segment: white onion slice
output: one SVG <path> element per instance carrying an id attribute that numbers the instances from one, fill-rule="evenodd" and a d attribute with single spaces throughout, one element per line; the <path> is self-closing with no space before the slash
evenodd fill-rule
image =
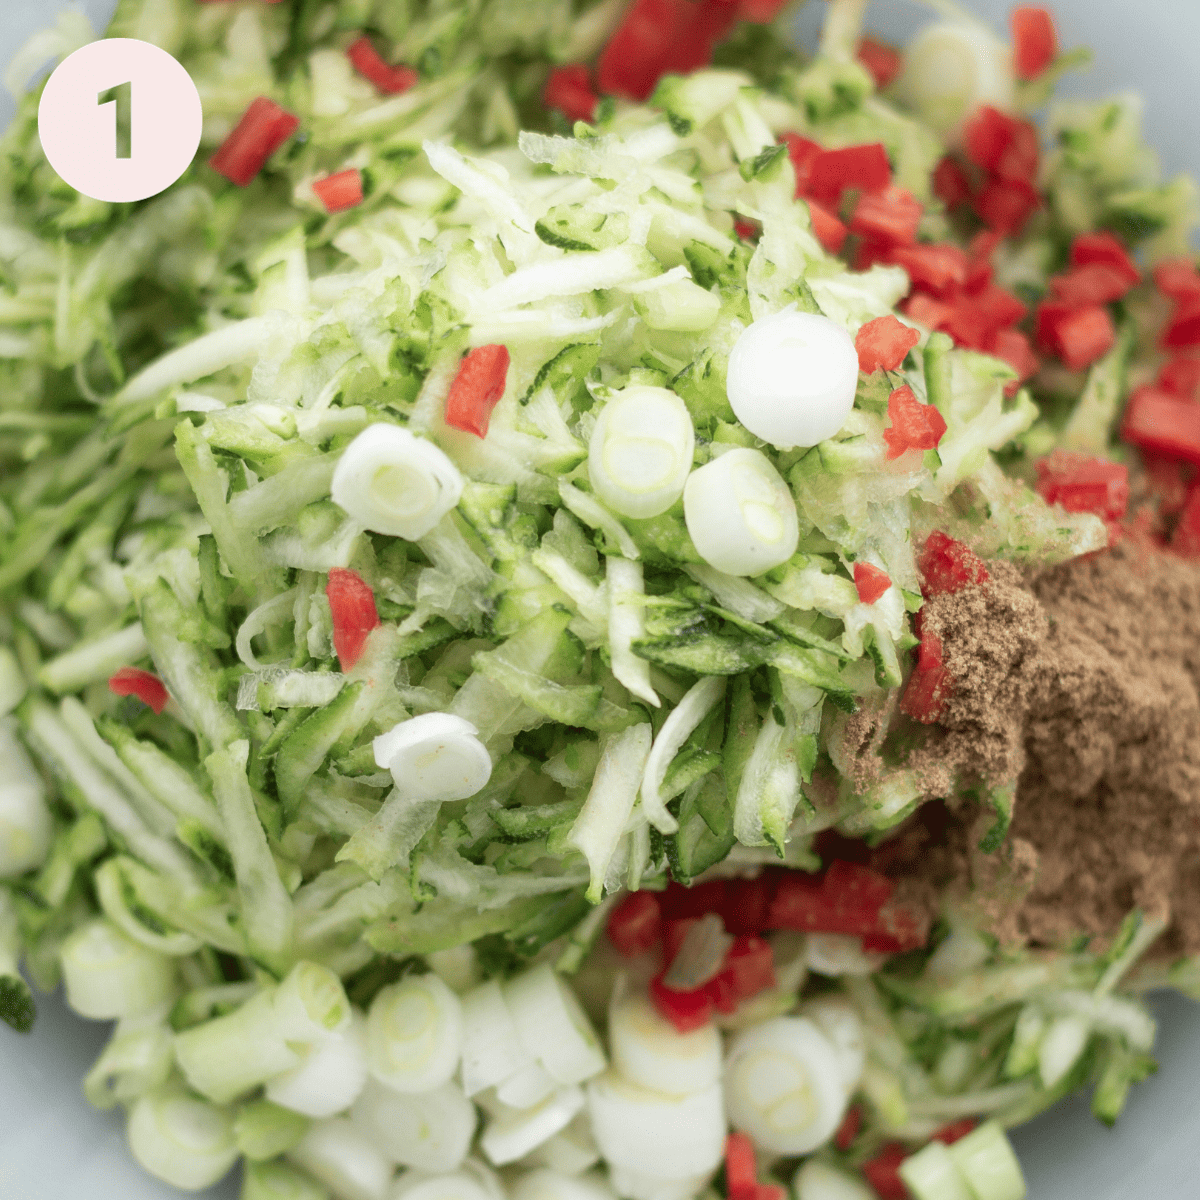
<path id="1" fill-rule="evenodd" d="M 686 526 L 699 555 L 713 568 L 735 576 L 757 576 L 784 562 L 794 554 L 800 537 L 795 500 L 782 477 L 763 453 L 753 449 L 741 447 L 725 452 L 691 474 L 683 491 Z"/>
<path id="2" fill-rule="evenodd" d="M 605 1069 L 605 1059 L 595 1032 L 572 990 L 548 964 L 540 964 L 506 982 L 503 987 L 503 994 L 514 1022 L 521 1045 L 530 1056 L 536 1056 L 554 1080 L 563 1085 L 579 1084 Z"/>
<path id="3" fill-rule="evenodd" d="M 498 1166 L 517 1161 L 566 1127 L 584 1105 L 584 1095 L 580 1088 L 571 1086 L 560 1089 L 537 1106 L 525 1110 L 507 1109 L 497 1112 L 489 1122 L 480 1140 L 480 1145 L 490 1161 Z"/>
<path id="4" fill-rule="evenodd" d="M 522 1048 L 515 1025 L 498 981 L 492 980 L 468 992 L 462 998 L 463 1043 L 462 1054 L 462 1081 L 466 1095 L 471 1096 L 502 1083 L 534 1063 L 535 1059 Z"/>
<path id="5" fill-rule="evenodd" d="M 711 1022 L 690 1032 L 681 1033 L 660 1014 L 645 993 L 638 991 L 615 997 L 609 1012 L 609 1041 L 614 1068 L 626 1079 L 645 1088 L 676 1096 L 702 1091 L 718 1081 L 721 1073 L 722 1049 L 720 1034 Z"/>
<path id="6" fill-rule="evenodd" d="M 584 1109 L 561 1131 L 546 1141 L 523 1159 L 523 1163 L 531 1167 L 544 1167 L 562 1175 L 577 1176 L 599 1163 L 600 1156 L 593 1137 L 588 1113 Z"/>
<path id="7" fill-rule="evenodd" d="M 800 1014 L 813 1022 L 830 1042 L 837 1054 L 841 1065 L 843 1082 L 848 1096 L 858 1088 L 866 1062 L 866 1047 L 861 1019 L 849 1001 L 842 996 L 824 996 L 804 1004 Z"/>
<path id="8" fill-rule="evenodd" d="M 175 1187 L 191 1191 L 206 1188 L 220 1180 L 239 1157 L 231 1117 L 227 1111 L 175 1089 L 168 1088 L 142 1096 L 130 1110 L 127 1128 L 128 1143 L 135 1159 L 149 1173 Z"/>
<path id="9" fill-rule="evenodd" d="M 103 1020 L 129 1016 L 148 1011 L 172 996 L 176 987 L 176 960 L 131 939 L 105 918 L 97 918 L 77 928 L 62 945 L 60 958 L 67 1001 L 71 1008 L 84 1017 Z"/>
<path id="10" fill-rule="evenodd" d="M 540 1103 L 556 1089 L 557 1083 L 541 1064 L 531 1060 L 525 1067 L 496 1087 L 496 1098 L 500 1103 L 509 1107 L 521 1109 L 532 1107 Z"/>
<path id="11" fill-rule="evenodd" d="M 467 1171 L 456 1171 L 427 1177 L 418 1172 L 410 1172 L 398 1180 L 391 1194 L 390 1200 L 495 1200 L 495 1196 Z"/>
<path id="12" fill-rule="evenodd" d="M 464 1162 L 477 1123 L 476 1109 L 454 1082 L 420 1094 L 401 1093 L 371 1078 L 351 1108 L 350 1118 L 390 1160 L 412 1168 L 432 1172 L 454 1171 Z"/>
<path id="13" fill-rule="evenodd" d="M 431 442 L 413 435 L 407 428 L 379 422 L 362 431 L 343 451 L 332 476 L 331 497 L 350 517 L 368 530 L 414 541 L 428 534 L 459 501 L 463 487 L 462 475 L 447 456 Z"/>
<path id="14" fill-rule="evenodd" d="M 795 1174 L 793 1182 L 793 1192 L 796 1200 L 877 1200 L 876 1193 L 863 1182 L 846 1172 L 814 1158 L 805 1162 Z"/>
<path id="15" fill-rule="evenodd" d="M 621 1197 L 625 1197 L 629 1200 L 695 1200 L 704 1190 L 712 1172 L 676 1178 L 665 1179 L 627 1167 L 613 1167 L 610 1171 L 610 1179 L 613 1187 Z"/>
<path id="16" fill-rule="evenodd" d="M 368 1075 L 366 1062 L 364 1020 L 355 1012 L 352 1024 L 343 1032 L 314 1045 L 300 1065 L 269 1080 L 265 1088 L 266 1097 L 274 1103 L 313 1118 L 331 1117 L 349 1108 L 362 1090 Z"/>
<path id="17" fill-rule="evenodd" d="M 331 1190 L 338 1200 L 385 1200 L 394 1167 L 367 1136 L 345 1116 L 315 1122 L 288 1156 Z"/>
<path id="18" fill-rule="evenodd" d="M 822 315 L 801 312 L 790 308 L 758 319 L 743 331 L 729 356 L 726 388 L 729 402 L 742 425 L 763 440 L 781 448 L 814 445 L 837 434 L 853 406 L 858 383 L 859 367 L 854 341 L 843 326 Z"/>
<path id="19" fill-rule="evenodd" d="M 509 1187 L 509 1200 L 616 1200 L 615 1194 L 599 1173 L 592 1173 L 582 1176 L 571 1176 L 548 1169 L 539 1169 L 518 1177 Z"/>
<path id="20" fill-rule="evenodd" d="M 732 1039 L 726 1063 L 725 1097 L 732 1126 L 748 1134 L 764 1150 L 787 1155 L 807 1154 L 827 1142 L 841 1123 L 847 1100 L 841 1062 L 833 1046 L 813 1022 L 799 1017 L 779 1017 L 745 1031 Z"/>
<path id="21" fill-rule="evenodd" d="M 381 990 L 372 1002 L 367 1019 L 367 1060 L 371 1075 L 398 1091 L 412 1093 L 429 1091 L 448 1082 L 458 1065 L 462 1043 L 462 1015 L 460 1000 L 435 974 L 407 978 Z"/>
<path id="22" fill-rule="evenodd" d="M 449 713 L 429 712 L 402 721 L 374 739 L 373 747 L 376 764 L 390 771 L 397 789 L 407 798 L 416 801 L 452 801 L 468 798 L 483 788 L 490 778 L 492 767 L 490 755 L 478 736 L 478 730 L 469 721 Z"/>
<path id="23" fill-rule="evenodd" d="M 695 439 L 691 416 L 682 399 L 663 387 L 633 386 L 615 393 L 600 411 L 589 442 L 588 471 L 595 493 L 614 511 L 633 518 L 648 518 L 664 512 L 679 498 L 692 465 Z"/>

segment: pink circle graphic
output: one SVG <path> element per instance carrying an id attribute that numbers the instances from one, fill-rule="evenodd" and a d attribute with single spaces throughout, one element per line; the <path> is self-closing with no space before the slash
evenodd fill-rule
<path id="1" fill-rule="evenodd" d="M 136 39 L 114 38 L 94 41 L 71 54 L 52 72 L 39 103 L 38 120 L 40 140 L 49 163 L 67 184 L 88 197 L 110 203 L 143 200 L 166 189 L 182 175 L 191 162 L 200 142 L 203 116 L 199 94 L 189 74 L 173 56 L 153 44 Z"/>

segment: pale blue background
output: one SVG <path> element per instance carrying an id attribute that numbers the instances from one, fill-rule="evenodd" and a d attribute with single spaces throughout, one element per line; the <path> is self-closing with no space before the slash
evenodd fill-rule
<path id="1" fill-rule="evenodd" d="M 1162 1026 L 1157 1052 L 1165 1067 L 1156 1077 L 1136 1088 L 1118 1127 L 1109 1131 L 1092 1119 L 1085 1100 L 1072 1101 L 1015 1133 L 1033 1200 L 1196 1200 L 1200 1197 L 1200 1008 L 1170 994 L 1152 1001 Z M 104 1043 L 105 1027 L 75 1019 L 55 1000 L 42 999 L 35 1033 L 24 1039 L 0 1025 L 0 1200 L 178 1200 L 183 1194 L 148 1179 L 128 1158 L 119 1117 L 93 1111 L 83 1099 L 78 1084 Z M 1054 5 L 1065 44 L 1089 43 L 1096 52 L 1096 67 L 1069 89 L 1088 96 L 1134 87 L 1146 97 L 1146 130 L 1169 172 L 1200 171 L 1200 0 L 1060 0 Z M 0 0 L 0 67 L 25 38 L 65 5 L 51 0 Z M 924 20 L 927 10 L 913 0 L 875 0 L 868 23 L 878 32 L 902 41 Z M 813 43 L 825 5 L 811 0 L 799 23 L 802 41 Z M 972 0 L 969 6 L 1004 28 L 1008 0 Z M 114 6 L 114 0 L 85 0 L 82 6 L 98 26 Z M 233 1200 L 237 1190 L 233 1181 L 204 1195 L 207 1200 Z M 12 114 L 7 94 L 0 96 L 0 128 Z"/>

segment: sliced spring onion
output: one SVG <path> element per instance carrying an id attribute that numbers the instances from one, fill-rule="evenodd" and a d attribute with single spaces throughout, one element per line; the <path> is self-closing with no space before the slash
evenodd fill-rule
<path id="1" fill-rule="evenodd" d="M 308 1045 L 345 1032 L 349 1028 L 352 1018 L 352 1010 L 339 976 L 323 964 L 303 961 L 295 965 L 279 985 L 273 996 L 273 1010 L 279 1035 L 292 1042 Z"/>
<path id="2" fill-rule="evenodd" d="M 315 1178 L 328 1186 L 338 1200 L 385 1200 L 394 1167 L 369 1138 L 346 1117 L 336 1117 L 328 1120 L 315 1122 L 298 1144 L 287 1155 Z"/>
<path id="3" fill-rule="evenodd" d="M 661 1015 L 645 993 L 639 990 L 615 996 L 609 1010 L 608 1036 L 614 1068 L 626 1079 L 645 1088 L 676 1096 L 702 1091 L 719 1081 L 722 1065 L 722 1047 L 720 1034 L 711 1022 L 687 1033 L 681 1033 Z"/>
<path id="4" fill-rule="evenodd" d="M 126 1019 L 119 1022 L 105 1048 L 85 1078 L 83 1088 L 85 1096 L 92 1105 L 103 1110 L 110 1109 L 119 1103 L 128 1104 L 166 1084 L 174 1064 L 172 1035 L 164 1020 L 155 1014 L 155 1019 Z"/>
<path id="5" fill-rule="evenodd" d="M 104 1020 L 140 1014 L 156 1007 L 172 997 L 176 989 L 176 961 L 131 939 L 106 918 L 97 918 L 77 928 L 63 944 L 60 955 L 67 1002 L 81 1016 Z"/>
<path id="6" fill-rule="evenodd" d="M 838 1056 L 843 1081 L 848 1095 L 856 1090 L 864 1070 L 866 1059 L 866 1047 L 861 1019 L 851 1003 L 843 997 L 834 995 L 817 998 L 805 1004 L 800 1014 L 812 1021 L 830 1042 Z"/>
<path id="7" fill-rule="evenodd" d="M 725 1071 L 725 1096 L 731 1125 L 750 1135 L 761 1148 L 781 1154 L 806 1154 L 827 1142 L 838 1127 L 846 1108 L 847 1096 L 839 1056 L 829 1040 L 812 1021 L 798 1017 L 779 1017 L 736 1035 L 730 1044 Z"/>
<path id="8" fill-rule="evenodd" d="M 800 537 L 795 502 L 784 480 L 765 455 L 755 449 L 740 447 L 724 453 L 692 473 L 684 489 L 684 506 L 687 529 L 700 556 L 713 568 L 734 576 L 756 576 L 781 564 L 794 554 Z"/>
<path id="9" fill-rule="evenodd" d="M 504 998 L 499 981 L 491 980 L 465 994 L 462 999 L 463 1044 L 462 1051 L 462 1080 L 465 1093 L 470 1096 L 502 1083 L 535 1061 L 521 1046 L 513 1019 Z"/>
<path id="10" fill-rule="evenodd" d="M 427 1178 L 402 1178 L 393 1193 L 393 1200 L 449 1200 L 496 1200 L 492 1193 L 467 1171 L 458 1171 Z"/>
<path id="11" fill-rule="evenodd" d="M 448 457 L 434 444 L 398 426 L 378 422 L 362 431 L 344 450 L 333 473 L 331 499 L 366 529 L 414 541 L 428 534 L 459 501 L 463 487 L 462 476 Z"/>
<path id="12" fill-rule="evenodd" d="M 974 1195 L 951 1155 L 948 1147 L 936 1139 L 902 1162 L 898 1170 L 900 1176 L 916 1200 L 974 1200 Z"/>
<path id="13" fill-rule="evenodd" d="M 16 736 L 15 722 L 7 718 L 0 718 L 0 879 L 13 879 L 41 865 L 49 849 L 53 832 L 53 823 L 46 799 L 44 783 Z"/>
<path id="14" fill-rule="evenodd" d="M 1063 1078 L 1083 1053 L 1091 1034 L 1091 1024 L 1086 1018 L 1074 1013 L 1055 1017 L 1050 1023 L 1041 1041 L 1038 1052 L 1038 1072 L 1044 1086 L 1050 1089 Z"/>
<path id="15" fill-rule="evenodd" d="M 802 312 L 791 308 L 757 319 L 742 333 L 729 356 L 726 388 L 730 404 L 741 423 L 759 438 L 780 448 L 809 447 L 833 436 L 841 429 L 853 405 L 858 384 L 859 366 L 854 342 L 844 327 L 822 315 Z"/>
<path id="16" fill-rule="evenodd" d="M 458 998 L 435 974 L 409 977 L 380 991 L 372 1002 L 367 1019 L 367 1060 L 371 1075 L 397 1091 L 413 1093 L 428 1091 L 446 1084 L 458 1066 L 462 1045 L 462 1007 Z"/>
<path id="17" fill-rule="evenodd" d="M 950 1155 L 969 1185 L 972 1195 L 980 1200 L 1022 1200 L 1026 1195 L 1026 1186 L 1018 1159 L 1001 1125 L 995 1120 L 989 1120 L 949 1147 Z"/>
<path id="18" fill-rule="evenodd" d="M 362 1017 L 355 1013 L 351 1024 L 342 1032 L 310 1046 L 302 1062 L 295 1067 L 267 1081 L 265 1092 L 267 1099 L 278 1105 L 313 1118 L 327 1118 L 344 1111 L 356 1100 L 367 1079 L 365 1040 Z"/>
<path id="19" fill-rule="evenodd" d="M 423 1171 L 443 1172 L 456 1170 L 464 1161 L 475 1131 L 477 1117 L 476 1110 L 454 1081 L 420 1094 L 400 1093 L 371 1078 L 353 1104 L 350 1114 L 352 1120 L 391 1161 Z"/>
<path id="20" fill-rule="evenodd" d="M 796 1200 L 876 1200 L 876 1193 L 859 1178 L 817 1159 L 813 1158 L 806 1161 L 795 1174 L 793 1181 L 793 1192 Z"/>
<path id="21" fill-rule="evenodd" d="M 127 1128 L 128 1143 L 135 1159 L 149 1173 L 175 1187 L 195 1191 L 213 1185 L 226 1174 L 238 1157 L 231 1117 L 227 1112 L 205 1101 L 197 1099 L 176 1088 L 169 1087 L 146 1095 L 136 1101 L 129 1113 Z"/>
<path id="22" fill-rule="evenodd" d="M 522 1175 L 509 1185 L 509 1200 L 616 1200 L 613 1191 L 597 1173 L 576 1177 L 544 1168 Z"/>
<path id="23" fill-rule="evenodd" d="M 562 1086 L 581 1083 L 602 1071 L 606 1064 L 599 1040 L 573 991 L 549 964 L 540 964 L 509 980 L 503 986 L 503 993 L 522 1046 L 531 1057 L 536 1057 L 552 1078 Z"/>
<path id="24" fill-rule="evenodd" d="M 398 723 L 390 731 L 375 738 L 373 744 L 376 764 L 391 771 L 396 786 L 405 797 L 415 801 L 452 801 L 468 798 L 482 789 L 490 777 L 492 768 L 491 758 L 474 725 L 462 718 L 448 713 L 428 712 Z"/>
<path id="25" fill-rule="evenodd" d="M 249 1162 L 245 1166 L 240 1200 L 330 1200 L 330 1193 L 327 1188 L 296 1167 L 283 1161 Z"/>
<path id="26" fill-rule="evenodd" d="M 864 952 L 861 940 L 852 936 L 826 933 L 809 934 L 806 955 L 809 970 L 828 977 L 837 977 L 845 975 L 865 976 L 871 974 L 882 963 L 882 957 Z"/>
<path id="27" fill-rule="evenodd" d="M 584 1109 L 561 1131 L 545 1142 L 523 1160 L 527 1165 L 543 1167 L 559 1174 L 575 1177 L 595 1166 L 600 1160 L 599 1152 L 592 1135 L 589 1114 Z"/>
<path id="28" fill-rule="evenodd" d="M 584 1105 L 584 1094 L 580 1088 L 573 1086 L 559 1089 L 537 1106 L 520 1110 L 499 1107 L 487 1125 L 480 1140 L 480 1144 L 488 1159 L 497 1166 L 517 1161 L 566 1127 Z"/>
<path id="29" fill-rule="evenodd" d="M 588 1083 L 588 1102 L 596 1144 L 612 1169 L 628 1171 L 660 1181 L 690 1180 L 716 1168 L 723 1153 L 726 1123 L 719 1083 L 685 1096 L 672 1096 L 640 1087 L 611 1070 Z M 618 1182 L 617 1190 L 626 1194 Z"/>
<path id="30" fill-rule="evenodd" d="M 600 412 L 589 441 L 588 460 L 589 477 L 598 496 L 612 509 L 628 517 L 647 518 L 664 513 L 680 497 L 692 466 L 695 438 L 690 413 L 682 400 L 671 391 L 661 387 L 633 386 L 614 393 Z"/>
<path id="31" fill-rule="evenodd" d="M 29 689 L 15 654 L 8 646 L 0 645 L 0 718 L 5 717 L 14 710 Z"/>
<path id="32" fill-rule="evenodd" d="M 275 1158 L 293 1148 L 300 1141 L 311 1125 L 311 1121 L 302 1115 L 263 1098 L 240 1106 L 234 1122 L 234 1133 L 240 1151 L 249 1161 L 261 1161 Z"/>
<path id="33" fill-rule="evenodd" d="M 530 1061 L 525 1067 L 496 1087 L 496 1098 L 501 1103 L 512 1108 L 525 1109 L 533 1107 L 539 1104 L 556 1089 L 556 1082 L 538 1061 Z"/>

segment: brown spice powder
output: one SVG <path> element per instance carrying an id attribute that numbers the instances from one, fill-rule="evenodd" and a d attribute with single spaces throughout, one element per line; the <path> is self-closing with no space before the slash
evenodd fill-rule
<path id="1" fill-rule="evenodd" d="M 1129 542 L 1109 552 L 1052 568 L 1027 583 L 1013 567 L 991 563 L 992 582 L 929 602 L 923 620 L 941 637 L 956 689 L 942 724 L 910 758 L 929 796 L 951 797 L 948 803 L 925 804 L 876 854 L 876 864 L 892 873 L 924 880 L 974 906 L 1003 940 L 1058 947 L 1080 934 L 1110 936 L 1134 905 L 1172 921 L 1155 953 L 1200 953 L 1200 566 Z M 977 845 L 994 817 L 956 796 L 972 787 L 1019 780 L 1010 839 L 998 854 L 982 854 Z"/>

